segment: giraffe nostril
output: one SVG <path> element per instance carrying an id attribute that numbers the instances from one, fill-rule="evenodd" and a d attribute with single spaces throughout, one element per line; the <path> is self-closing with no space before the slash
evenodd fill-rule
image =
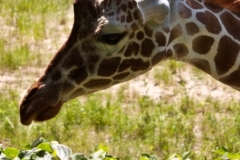
<path id="1" fill-rule="evenodd" d="M 41 82 L 37 82 L 35 83 L 34 83 L 28 91 L 23 100 L 21 104 L 21 106 L 24 104 L 28 103 L 34 96 L 38 91 L 40 89 L 44 86 Z"/>
<path id="2" fill-rule="evenodd" d="M 35 94 L 38 90 L 38 87 L 34 87 L 36 88 L 32 88 L 28 93 L 24 99 L 25 103 L 30 100 L 31 100 L 31 99 Z"/>

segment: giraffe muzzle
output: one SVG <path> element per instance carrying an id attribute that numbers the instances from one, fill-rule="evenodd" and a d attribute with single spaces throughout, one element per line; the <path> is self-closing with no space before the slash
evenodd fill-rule
<path id="1" fill-rule="evenodd" d="M 45 121 L 54 117 L 58 114 L 60 110 L 63 103 L 62 100 L 58 99 L 58 95 L 56 90 L 46 90 L 46 87 L 42 84 L 38 82 L 31 87 L 26 95 L 20 105 L 20 120 L 23 125 L 30 125 L 33 121 L 42 122 L 40 121 Z"/>
<path id="2" fill-rule="evenodd" d="M 48 106 L 41 108 L 43 109 L 37 110 L 31 106 L 25 105 L 26 106 L 21 106 L 20 113 L 20 120 L 23 125 L 29 125 L 33 122 L 31 121 L 42 122 L 48 120 L 56 116 L 59 112 L 61 108 L 62 104 L 62 102 L 58 102 L 57 105 L 53 106 Z"/>

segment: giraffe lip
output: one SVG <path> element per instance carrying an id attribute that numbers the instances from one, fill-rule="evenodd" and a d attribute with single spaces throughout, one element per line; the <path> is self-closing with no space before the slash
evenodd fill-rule
<path id="1" fill-rule="evenodd" d="M 32 123 L 32 119 L 28 118 L 28 119 L 25 117 L 21 116 L 20 119 L 20 120 L 23 125 L 30 125 Z"/>
<path id="2" fill-rule="evenodd" d="M 60 101 L 55 105 L 45 107 L 41 107 L 41 110 L 35 109 L 31 106 L 25 106 L 21 107 L 24 108 L 20 110 L 20 120 L 23 125 L 29 125 L 33 122 L 31 121 L 42 122 L 48 120 L 56 116 L 59 112 L 61 108 L 62 104 L 62 102 Z"/>
<path id="3" fill-rule="evenodd" d="M 59 102 L 54 106 L 49 106 L 47 107 L 43 110 L 38 113 L 37 114 L 33 120 L 39 122 L 45 121 L 50 119 L 56 116 L 59 112 L 61 108 L 62 104 L 61 100 L 60 102 Z"/>

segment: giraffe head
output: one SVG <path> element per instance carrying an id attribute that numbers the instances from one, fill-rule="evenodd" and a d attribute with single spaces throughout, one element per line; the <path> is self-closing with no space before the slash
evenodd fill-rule
<path id="1" fill-rule="evenodd" d="M 167 0 L 147 0 L 143 1 L 127 0 L 75 0 L 74 5 L 74 24 L 70 35 L 67 41 L 54 57 L 47 68 L 44 75 L 29 89 L 20 106 L 21 123 L 28 125 L 33 121 L 43 121 L 54 117 L 60 110 L 63 103 L 78 96 L 91 93 L 100 90 L 108 88 L 114 85 L 131 79 L 139 75 L 144 73 L 150 69 L 165 56 L 164 51 L 160 52 L 155 46 L 165 45 L 164 36 L 162 33 L 162 39 L 158 39 L 154 38 L 152 28 L 161 23 L 167 18 L 169 8 Z"/>

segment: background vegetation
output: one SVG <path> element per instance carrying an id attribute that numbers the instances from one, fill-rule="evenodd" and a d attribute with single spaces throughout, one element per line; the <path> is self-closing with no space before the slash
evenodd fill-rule
<path id="1" fill-rule="evenodd" d="M 213 149 L 225 147 L 230 152 L 239 153 L 240 143 L 240 110 L 239 93 L 219 83 L 200 71 L 180 62 L 170 61 L 164 62 L 155 67 L 152 71 L 134 80 L 107 90 L 80 97 L 65 104 L 59 115 L 52 120 L 42 123 L 34 123 L 28 127 L 20 125 L 18 111 L 18 104 L 28 88 L 39 77 L 54 54 L 67 38 L 72 26 L 73 21 L 72 2 L 68 0 L 56 0 L 52 1 L 46 0 L 0 0 L 0 143 L 4 147 L 11 146 L 20 148 L 40 137 L 44 137 L 49 140 L 56 140 L 68 146 L 75 152 L 79 152 L 88 155 L 93 151 L 95 146 L 102 144 L 109 147 L 109 152 L 125 160 L 132 159 L 144 153 L 156 154 L 159 159 L 168 159 L 174 152 L 179 155 L 188 154 L 189 159 L 213 159 L 220 156 Z"/>

